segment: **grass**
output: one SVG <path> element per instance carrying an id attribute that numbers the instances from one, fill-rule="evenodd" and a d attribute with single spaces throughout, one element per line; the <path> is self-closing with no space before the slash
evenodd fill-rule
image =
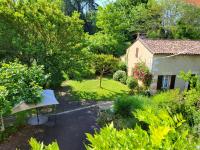
<path id="1" fill-rule="evenodd" d="M 99 79 L 94 79 L 79 81 L 70 80 L 65 82 L 64 85 L 64 86 L 66 85 L 71 89 L 71 93 L 75 100 L 113 100 L 117 97 L 119 96 L 126 95 L 129 93 L 129 88 L 125 85 L 112 79 L 107 78 L 103 78 L 102 83 L 102 88 L 99 87 Z"/>

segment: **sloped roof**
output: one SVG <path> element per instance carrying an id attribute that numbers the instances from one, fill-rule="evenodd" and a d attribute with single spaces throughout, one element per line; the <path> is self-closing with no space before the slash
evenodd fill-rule
<path id="1" fill-rule="evenodd" d="M 138 39 L 151 53 L 156 54 L 173 54 L 196 55 L 200 55 L 200 40 L 194 41 L 196 40 L 165 40 L 161 39 L 157 40 L 149 39 L 142 39 L 140 38 Z"/>

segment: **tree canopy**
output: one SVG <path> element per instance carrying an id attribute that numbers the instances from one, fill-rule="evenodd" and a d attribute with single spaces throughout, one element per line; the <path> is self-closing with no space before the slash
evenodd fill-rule
<path id="1" fill-rule="evenodd" d="M 59 84 L 62 80 L 62 70 L 68 71 L 73 70 L 79 71 L 82 69 L 79 69 L 88 65 L 84 63 L 86 52 L 82 51 L 84 38 L 83 21 L 79 19 L 79 13 L 73 13 L 71 17 L 64 14 L 61 9 L 61 5 L 60 1 L 39 0 L 37 1 L 14 1 L 4 0 L 0 2 L 0 45 L 1 57 L 7 60 L 11 60 L 17 58 L 24 63 L 30 65 L 34 60 L 39 64 L 44 65 L 46 73 L 51 73 L 51 84 L 55 85 Z"/>

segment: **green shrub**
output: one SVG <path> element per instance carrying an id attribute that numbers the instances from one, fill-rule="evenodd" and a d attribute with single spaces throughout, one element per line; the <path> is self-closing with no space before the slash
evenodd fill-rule
<path id="1" fill-rule="evenodd" d="M 29 140 L 29 145 L 31 146 L 31 150 L 59 150 L 59 147 L 57 142 L 52 142 L 52 143 L 48 145 L 44 145 L 43 142 L 38 142 L 36 139 L 32 138 Z"/>
<path id="2" fill-rule="evenodd" d="M 144 110 L 139 110 L 135 113 L 138 120 L 147 123 L 150 127 L 146 130 L 142 129 L 140 126 L 136 126 L 133 131 L 133 129 L 126 129 L 118 130 L 114 127 L 112 123 L 110 125 L 103 128 L 93 136 L 90 134 L 86 134 L 88 140 L 91 144 L 86 145 L 86 149 L 91 150 L 91 149 L 100 150 L 126 149 L 128 150 L 137 149 L 165 149 L 163 150 L 170 149 L 184 149 L 191 150 L 195 149 L 198 144 L 195 139 L 190 137 L 188 133 L 187 129 L 183 128 L 184 119 L 183 119 L 181 114 L 170 116 L 166 110 L 162 110 L 154 111 L 150 109 L 146 109 Z"/>
<path id="3" fill-rule="evenodd" d="M 118 70 L 121 70 L 127 72 L 127 68 L 126 63 L 125 63 L 121 61 L 120 63 L 119 61 Z"/>
<path id="4" fill-rule="evenodd" d="M 154 106 L 158 106 L 158 107 L 170 109 L 170 111 L 173 111 L 171 112 L 176 113 L 177 110 L 181 103 L 182 95 L 181 97 L 180 90 L 178 89 L 174 89 L 176 90 L 170 90 L 163 92 L 160 93 L 155 95 L 154 97 L 153 95 L 152 101 L 154 104 Z"/>
<path id="5" fill-rule="evenodd" d="M 132 77 L 128 77 L 128 80 L 127 78 L 126 83 L 129 88 L 133 90 L 134 89 L 138 86 L 138 84 L 137 80 Z"/>
<path id="6" fill-rule="evenodd" d="M 134 111 L 138 109 L 143 109 L 146 104 L 150 103 L 150 100 L 148 98 L 141 96 L 124 96 L 126 97 L 121 97 L 114 102 L 114 111 L 115 113 L 120 115 L 124 117 L 128 117 L 132 116 L 132 111 Z"/>
<path id="7" fill-rule="evenodd" d="M 113 79 L 116 81 L 119 81 L 124 84 L 126 83 L 126 80 L 127 76 L 125 71 L 120 70 L 116 71 L 113 75 Z"/>

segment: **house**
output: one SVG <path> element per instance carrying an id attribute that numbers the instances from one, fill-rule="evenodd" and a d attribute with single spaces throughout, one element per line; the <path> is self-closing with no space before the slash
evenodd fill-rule
<path id="1" fill-rule="evenodd" d="M 200 74 L 200 40 L 196 41 L 190 40 L 158 40 L 137 38 L 137 39 L 127 50 L 125 57 L 125 61 L 127 65 L 128 74 L 129 76 L 133 75 L 133 69 L 136 63 L 141 61 L 144 62 L 149 69 L 153 76 L 153 79 L 150 88 L 151 92 L 154 93 L 158 90 L 163 89 L 168 89 L 179 88 L 182 90 L 188 86 L 185 82 L 177 77 L 181 70 L 187 72 L 191 70 L 193 74 Z"/>

